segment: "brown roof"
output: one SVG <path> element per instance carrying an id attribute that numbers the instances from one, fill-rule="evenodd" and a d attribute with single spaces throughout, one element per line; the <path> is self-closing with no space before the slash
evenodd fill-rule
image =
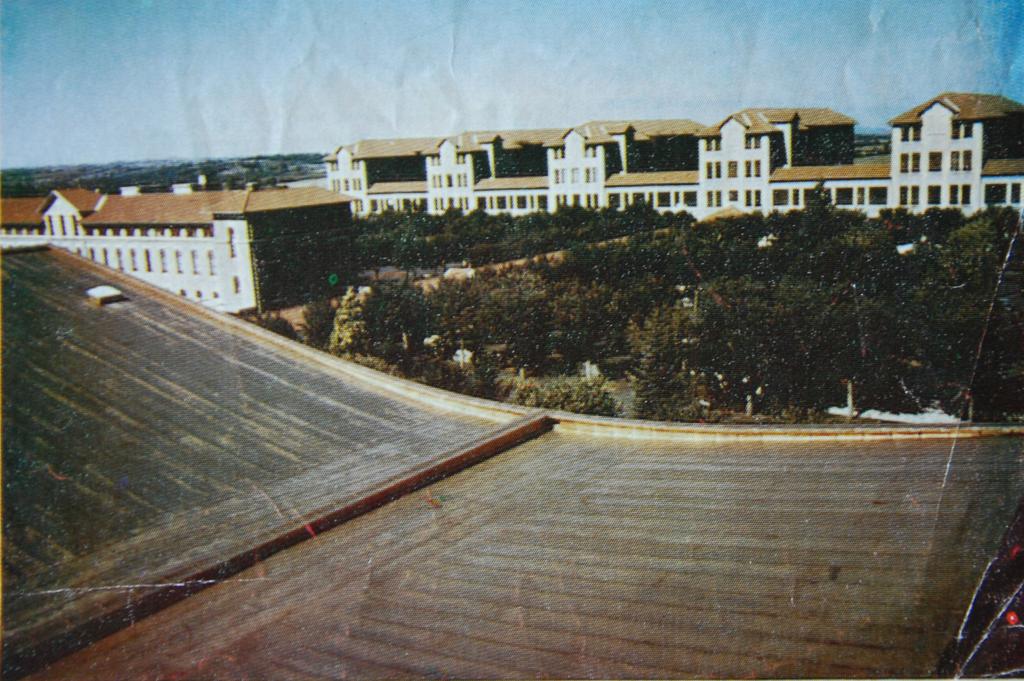
<path id="1" fill-rule="evenodd" d="M 98 211 L 83 220 L 83 224 L 206 224 L 212 222 L 216 214 L 242 214 L 314 206 L 346 203 L 352 199 L 317 187 L 296 189 L 252 191 L 248 190 L 234 190 L 202 192 L 187 194 L 142 194 L 130 196 L 114 195 L 108 196 Z"/>
<path id="2" fill-rule="evenodd" d="M 810 166 L 797 166 L 777 169 L 772 174 L 770 180 L 772 182 L 870 179 L 887 179 L 890 175 L 890 166 L 886 164 L 848 164 L 844 165 Z"/>
<path id="3" fill-rule="evenodd" d="M 377 182 L 370 186 L 367 192 L 369 194 L 417 193 L 426 193 L 427 189 L 426 185 L 426 181 L 397 181 L 393 182 Z"/>
<path id="4" fill-rule="evenodd" d="M 42 214 L 48 204 L 50 197 L 40 197 L 12 198 L 4 197 L 0 203 L 0 222 L 4 225 L 38 225 L 42 223 Z"/>
<path id="5" fill-rule="evenodd" d="M 56 190 L 53 192 L 64 198 L 73 205 L 80 213 L 84 215 L 95 210 L 103 195 L 98 192 L 81 188 L 65 188 Z"/>
<path id="6" fill-rule="evenodd" d="M 909 124 L 920 122 L 920 116 L 934 104 L 939 103 L 954 112 L 956 120 L 980 120 L 1003 117 L 1015 113 L 1024 113 L 1024 104 L 1015 101 L 999 95 L 968 93 L 945 92 L 901 114 L 890 121 L 890 125 Z"/>
<path id="7" fill-rule="evenodd" d="M 983 167 L 982 174 L 984 176 L 1024 175 L 1024 159 L 1019 158 L 1015 159 L 994 159 L 986 161 Z"/>
<path id="8" fill-rule="evenodd" d="M 444 138 L 440 137 L 429 137 L 425 138 L 403 138 L 363 140 L 347 146 L 355 159 L 365 159 L 416 156 L 433 153 Z"/>
<path id="9" fill-rule="evenodd" d="M 333 151 L 322 158 L 322 160 L 326 162 L 337 161 L 338 159 L 338 155 L 342 147 L 338 147 Z"/>
<path id="10" fill-rule="evenodd" d="M 475 188 L 480 191 L 495 190 L 536 189 L 546 189 L 548 186 L 548 176 L 543 176 L 504 177 L 494 178 L 488 178 L 477 182 Z"/>
<path id="11" fill-rule="evenodd" d="M 666 136 L 695 135 L 704 129 L 703 125 L 688 119 L 659 119 L 657 120 L 615 120 L 591 121 L 578 126 L 573 129 L 589 143 L 593 144 L 606 143 L 614 141 L 613 135 L 625 134 L 631 127 L 635 133 L 634 139 L 647 140 L 653 137 Z M 548 146 L 561 146 L 561 139 L 554 144 Z"/>
<path id="12" fill-rule="evenodd" d="M 845 115 L 828 108 L 802 107 L 798 108 L 747 108 L 732 114 L 717 125 L 703 129 L 699 134 L 703 136 L 717 136 L 725 123 L 733 119 L 740 123 L 750 133 L 771 133 L 778 132 L 777 124 L 787 124 L 799 119 L 799 129 L 804 130 L 815 127 L 854 125 L 857 121 Z"/>
<path id="13" fill-rule="evenodd" d="M 471 152 L 484 150 L 482 144 L 493 143 L 499 136 L 502 141 L 502 146 L 506 149 L 517 149 L 529 145 L 539 145 L 550 146 L 554 144 L 560 144 L 562 137 L 568 132 L 567 128 L 549 129 L 502 130 L 494 131 L 468 131 L 446 139 L 455 144 L 456 148 L 459 152 Z"/>
<path id="14" fill-rule="evenodd" d="M 643 186 L 650 185 L 667 185 L 696 184 L 698 180 L 698 171 L 658 171 L 652 172 L 618 173 L 609 176 L 606 181 L 606 186 L 611 187 Z"/>
<path id="15" fill-rule="evenodd" d="M 295 208 L 302 208 L 347 203 L 351 201 L 350 197 L 318 187 L 302 187 L 287 189 L 272 189 L 249 192 L 247 200 L 244 206 L 244 213 L 262 212 Z"/>

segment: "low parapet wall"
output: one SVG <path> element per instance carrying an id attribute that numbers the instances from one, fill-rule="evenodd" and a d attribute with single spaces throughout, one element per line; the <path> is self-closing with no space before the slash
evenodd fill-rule
<path id="1" fill-rule="evenodd" d="M 418 403 L 428 408 L 504 423 L 520 418 L 543 414 L 554 423 L 555 430 L 591 436 L 658 441 L 800 441 L 821 440 L 854 441 L 916 439 L 948 439 L 1024 435 L 1024 424 L 1013 424 L 889 425 L 839 424 L 747 425 L 676 423 L 590 416 L 558 411 L 543 412 L 536 409 L 463 395 L 393 376 L 362 366 L 281 336 L 229 314 L 214 310 L 97 263 L 61 249 L 53 248 L 59 256 L 145 293 L 248 338 L 273 347 L 286 355 L 315 364 L 325 371 Z"/>

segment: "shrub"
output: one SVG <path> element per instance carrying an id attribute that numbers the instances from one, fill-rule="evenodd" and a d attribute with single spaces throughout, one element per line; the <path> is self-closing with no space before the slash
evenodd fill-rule
<path id="1" fill-rule="evenodd" d="M 616 416 L 619 410 L 617 403 L 608 390 L 606 382 L 603 378 L 587 379 L 562 377 L 543 383 L 532 381 L 518 381 L 514 385 L 508 401 L 525 406 L 560 410 L 574 413 L 607 416 Z"/>

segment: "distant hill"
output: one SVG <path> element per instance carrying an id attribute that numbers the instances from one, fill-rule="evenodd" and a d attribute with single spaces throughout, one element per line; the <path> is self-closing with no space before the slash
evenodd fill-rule
<path id="1" fill-rule="evenodd" d="M 39 196 L 61 187 L 81 187 L 115 194 L 121 186 L 138 185 L 153 191 L 165 190 L 175 183 L 196 182 L 200 175 L 205 175 L 209 188 L 241 188 L 251 181 L 263 186 L 268 186 L 325 177 L 320 153 L 299 154 L 271 155 L 221 159 L 207 159 L 199 161 L 160 160 L 30 168 L 12 168 L 1 171 L 2 187 L 4 196 Z"/>

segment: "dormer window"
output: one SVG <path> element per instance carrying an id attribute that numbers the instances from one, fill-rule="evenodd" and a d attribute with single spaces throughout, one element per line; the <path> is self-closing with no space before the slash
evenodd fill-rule
<path id="1" fill-rule="evenodd" d="M 721 138 L 707 138 L 705 144 L 707 151 L 721 151 Z"/>
<path id="2" fill-rule="evenodd" d="M 761 148 L 761 135 L 754 135 L 752 136 L 747 136 L 746 141 L 746 149 L 757 149 Z"/>

